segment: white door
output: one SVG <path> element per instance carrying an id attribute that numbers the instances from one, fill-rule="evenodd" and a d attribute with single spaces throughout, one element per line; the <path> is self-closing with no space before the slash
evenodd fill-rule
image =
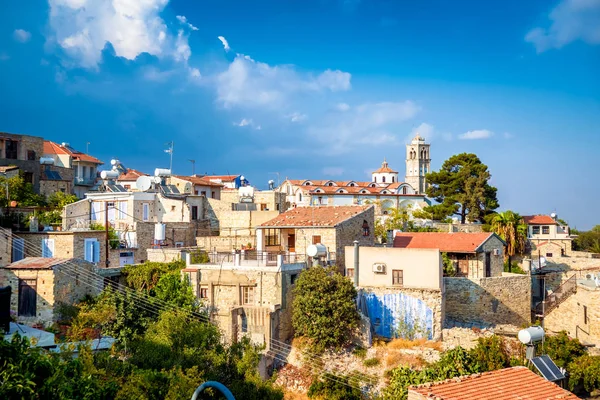
<path id="1" fill-rule="evenodd" d="M 22 238 L 13 238 L 12 258 L 12 262 L 15 262 L 20 260 L 24 258 L 24 239 Z"/>
<path id="2" fill-rule="evenodd" d="M 42 257 L 46 258 L 50 258 L 54 257 L 54 239 L 42 239 Z"/>

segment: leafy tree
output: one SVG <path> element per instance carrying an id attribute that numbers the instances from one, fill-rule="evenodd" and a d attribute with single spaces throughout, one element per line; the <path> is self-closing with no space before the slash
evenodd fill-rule
<path id="1" fill-rule="evenodd" d="M 332 268 L 325 268 L 317 266 L 302 271 L 294 288 L 294 294 L 292 323 L 297 336 L 305 336 L 311 340 L 311 348 L 315 351 L 322 351 L 327 348 L 339 347 L 348 341 L 354 329 L 358 326 L 359 316 L 355 303 L 357 293 L 351 281 L 341 275 Z"/>
<path id="2" fill-rule="evenodd" d="M 572 391 L 576 390 L 580 387 L 587 392 L 590 393 L 596 390 L 600 390 L 600 356 L 596 356 L 584 355 L 571 362 L 568 367 L 569 375 L 569 389 Z"/>
<path id="3" fill-rule="evenodd" d="M 188 277 L 182 278 L 179 272 L 166 274 L 160 277 L 154 290 L 156 298 L 171 304 L 183 310 L 193 311 L 197 309 L 197 302 L 192 290 Z"/>
<path id="4" fill-rule="evenodd" d="M 586 349 L 578 339 L 570 339 L 565 331 L 562 331 L 555 335 L 549 336 L 545 338 L 542 350 L 544 354 L 546 354 L 560 367 L 565 368 L 577 358 L 586 354 Z"/>
<path id="5" fill-rule="evenodd" d="M 462 153 L 453 156 L 444 162 L 440 171 L 428 173 L 426 177 L 427 181 L 430 185 L 427 190 L 427 195 L 435 199 L 439 204 L 425 207 L 424 211 L 432 214 L 434 220 L 442 220 L 452 215 L 459 215 L 462 224 L 468 221 L 483 221 L 485 216 L 500 206 L 497 200 L 497 189 L 488 184 L 491 176 L 486 165 L 474 154 L 468 153 Z"/>
<path id="6" fill-rule="evenodd" d="M 577 237 L 573 241 L 573 249 L 580 251 L 586 251 L 594 253 L 600 253 L 600 225 L 597 225 L 589 231 L 579 232 L 574 229 L 571 230 L 571 233 L 576 233 Z"/>
<path id="7" fill-rule="evenodd" d="M 128 286 L 136 290 L 140 290 L 148 293 L 152 293 L 162 276 L 169 273 L 178 272 L 185 267 L 185 262 L 182 260 L 178 260 L 167 263 L 153 262 L 148 261 L 140 265 L 130 266 L 126 266 L 123 271 Z"/>
<path id="8" fill-rule="evenodd" d="M 21 206 L 46 206 L 46 200 L 44 196 L 36 193 L 33 189 L 33 185 L 24 181 L 22 174 L 20 174 L 13 177 L 7 178 L 3 176 L 0 176 L 0 203 L 3 207 L 7 207 L 10 201 L 16 201 Z M 6 196 L 6 185 L 8 181 L 8 200 Z"/>

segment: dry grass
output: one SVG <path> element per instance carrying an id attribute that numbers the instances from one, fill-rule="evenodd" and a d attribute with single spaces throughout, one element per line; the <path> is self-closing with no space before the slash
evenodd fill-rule
<path id="1" fill-rule="evenodd" d="M 417 355 L 410 354 L 406 354 L 396 351 L 392 351 L 387 354 L 386 360 L 386 368 L 392 369 L 400 365 L 407 365 L 413 368 L 417 369 L 421 368 L 426 365 L 426 361 L 421 357 Z"/>
<path id="2" fill-rule="evenodd" d="M 410 349 L 418 347 L 425 348 L 430 348 L 439 351 L 443 351 L 442 342 L 433 341 L 429 341 L 425 339 L 421 339 L 411 340 L 401 338 L 397 338 L 389 342 L 386 346 L 390 349 L 398 349 L 396 350 L 405 349 Z"/>

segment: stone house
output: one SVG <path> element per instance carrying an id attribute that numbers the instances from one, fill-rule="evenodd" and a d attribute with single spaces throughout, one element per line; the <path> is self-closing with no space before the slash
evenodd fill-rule
<path id="1" fill-rule="evenodd" d="M 345 267 L 345 247 L 352 245 L 357 240 L 361 246 L 372 246 L 374 242 L 374 206 L 325 206 L 323 207 L 301 207 L 293 208 L 264 223 L 257 227 L 257 251 L 261 251 L 290 253 L 306 255 L 308 247 L 314 244 L 321 244 L 327 248 L 327 259 L 336 264 L 342 273 Z"/>
<path id="2" fill-rule="evenodd" d="M 271 345 L 271 339 L 282 341 L 292 338 L 291 313 L 292 289 L 300 272 L 306 267 L 305 263 L 288 262 L 282 255 L 278 255 L 275 263 L 268 262 L 269 257 L 256 257 L 247 260 L 242 254 L 229 254 L 232 258 L 216 253 L 209 253 L 211 261 L 206 264 L 193 264 L 191 254 L 185 253 L 186 267 L 181 273 L 188 277 L 194 293 L 203 303 L 209 313 L 211 320 L 217 323 L 229 341 L 235 341 L 243 335 L 249 335 L 255 343 Z"/>
<path id="3" fill-rule="evenodd" d="M 43 147 L 44 157 L 53 158 L 55 166 L 73 170 L 72 177 L 73 193 L 80 198 L 84 197 L 85 193 L 95 185 L 98 174 L 98 168 L 103 162 L 94 157 L 74 149 L 67 143 L 58 144 L 51 141 L 45 140 Z"/>
<path id="4" fill-rule="evenodd" d="M 111 249 L 109 257 L 111 266 L 120 266 L 128 264 L 140 263 L 146 260 L 146 249 L 154 247 L 186 247 L 195 245 L 197 232 L 201 225 L 201 218 L 204 212 L 205 201 L 203 196 L 187 195 L 167 195 L 157 192 L 91 192 L 86 194 L 86 199 L 67 205 L 63 212 L 63 231 L 86 229 L 92 224 L 104 227 L 106 218 L 119 237 L 119 243 Z M 155 233 L 157 229 L 164 232 L 164 240 L 155 241 Z"/>
<path id="5" fill-rule="evenodd" d="M 353 279 L 359 291 L 359 304 L 362 304 L 361 310 L 369 318 L 373 332 L 380 336 L 389 338 L 408 334 L 401 331 L 399 321 L 410 321 L 411 327 L 418 331 L 418 336 L 436 340 L 441 340 L 444 318 L 444 305 L 443 264 L 439 249 L 414 249 L 379 247 L 359 247 L 358 268 L 358 276 L 356 276 L 356 262 L 353 247 L 346 247 L 345 252 L 346 276 Z"/>
<path id="6" fill-rule="evenodd" d="M 80 300 L 87 295 L 96 295 L 101 291 L 103 283 L 101 278 L 94 274 L 94 265 L 83 260 L 62 258 L 29 257 L 0 268 L 0 286 L 10 285 L 12 289 L 11 308 L 17 315 L 17 322 L 32 324 L 39 323 L 49 326 L 59 318 L 58 309 L 61 304 L 71 305 Z"/>
<path id="7" fill-rule="evenodd" d="M 223 184 L 213 182 L 205 178 L 193 175 L 194 176 L 179 176 L 174 175 L 169 177 L 168 180 L 170 184 L 176 186 L 180 193 L 191 194 L 199 196 L 204 196 L 208 198 L 219 199 L 221 198 L 221 189 L 223 188 Z"/>
<path id="8" fill-rule="evenodd" d="M 484 232 L 478 233 L 456 232 L 449 233 L 445 232 L 399 232 L 394 238 L 393 247 L 415 249 L 439 249 L 441 253 L 446 253 L 454 265 L 455 276 L 473 278 L 501 276 L 504 269 L 504 249 L 505 243 L 497 234 Z"/>
<path id="9" fill-rule="evenodd" d="M 17 166 L 22 173 L 25 182 L 33 184 L 34 191 L 39 192 L 39 183 L 41 176 L 40 158 L 43 153 L 43 145 L 44 139 L 40 137 L 2 132 L 0 132 L 0 166 Z"/>
<path id="10" fill-rule="evenodd" d="M 549 258 L 564 256 L 570 256 L 572 253 L 572 238 L 570 234 L 569 227 L 559 223 L 556 214 L 552 214 L 551 216 L 543 215 L 523 216 L 523 220 L 527 226 L 528 239 L 531 247 L 531 252 L 532 256 L 541 256 Z"/>

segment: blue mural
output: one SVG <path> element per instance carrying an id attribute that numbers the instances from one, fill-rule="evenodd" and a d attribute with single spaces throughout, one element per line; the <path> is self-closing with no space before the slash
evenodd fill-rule
<path id="1" fill-rule="evenodd" d="M 402 332 L 410 331 L 414 332 L 416 338 L 426 338 L 430 340 L 433 338 L 433 310 L 426 305 L 422 300 L 400 293 L 378 295 L 373 293 L 366 293 L 361 291 L 359 295 L 361 304 L 361 309 L 368 313 L 374 333 L 382 337 L 391 338 L 402 336 Z"/>

